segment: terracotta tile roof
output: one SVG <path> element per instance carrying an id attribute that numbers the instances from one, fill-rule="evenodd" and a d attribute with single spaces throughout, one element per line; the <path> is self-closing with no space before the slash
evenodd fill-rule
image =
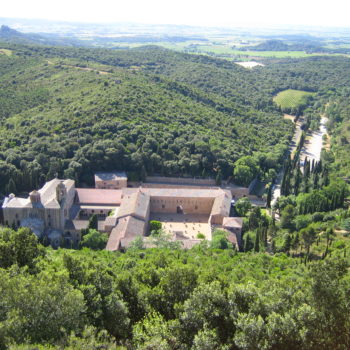
<path id="1" fill-rule="evenodd" d="M 201 243 L 202 241 L 203 240 L 191 239 L 187 239 L 185 240 L 179 240 L 182 244 L 183 249 L 190 249 L 194 247 L 196 245 Z"/>
<path id="2" fill-rule="evenodd" d="M 56 191 L 57 187 L 61 182 L 65 185 L 67 193 L 68 193 L 71 188 L 74 187 L 75 182 L 74 181 L 69 179 L 67 180 L 61 180 L 56 178 L 46 183 L 45 184 L 38 192 L 40 193 L 41 203 L 42 203 L 44 207 L 53 208 L 60 208 L 60 205 L 57 200 L 56 195 L 57 197 Z"/>
<path id="3" fill-rule="evenodd" d="M 141 219 L 146 219 L 149 210 L 150 204 L 150 196 L 138 189 L 137 192 L 135 192 L 130 195 L 124 195 L 122 202 L 118 211 L 117 217 L 120 218 L 127 216 L 132 216 L 137 217 Z"/>
<path id="4" fill-rule="evenodd" d="M 223 227 L 228 228 L 237 228 L 241 229 L 243 225 L 243 219 L 240 217 L 224 217 L 223 220 Z"/>
<path id="5" fill-rule="evenodd" d="M 168 197 L 191 198 L 213 198 L 226 193 L 230 196 L 229 191 L 225 191 L 219 188 L 209 188 L 205 189 L 201 188 L 195 189 L 197 188 L 146 188 L 142 187 L 141 189 L 143 193 L 145 193 L 152 197 Z M 123 195 L 130 195 L 135 192 L 139 191 L 139 188 L 123 188 Z"/>
<path id="6" fill-rule="evenodd" d="M 143 232 L 147 223 L 134 217 L 128 216 L 119 220 L 118 225 L 114 228 L 112 230 L 107 243 L 106 249 L 111 251 L 118 250 L 121 246 L 125 247 L 129 246 L 132 241 Z"/>
<path id="7" fill-rule="evenodd" d="M 74 186 L 74 181 L 69 179 L 67 180 L 61 180 L 56 178 L 46 183 L 41 189 L 36 192 L 40 193 L 40 204 L 36 203 L 34 206 L 39 207 L 51 208 L 56 209 L 60 208 L 60 205 L 57 200 L 56 195 L 57 197 L 56 191 L 57 187 L 60 183 L 64 184 L 68 193 Z M 29 208 L 33 207 L 29 197 L 27 198 L 21 198 L 15 197 L 7 202 L 6 207 L 10 207 L 17 208 L 25 207 Z"/>
<path id="8" fill-rule="evenodd" d="M 122 197 L 122 190 L 106 189 L 84 188 L 76 188 L 76 202 L 80 204 L 91 204 L 89 205 L 98 204 L 107 206 L 110 205 L 115 206 L 119 206 L 122 201 L 121 197 Z"/>
<path id="9" fill-rule="evenodd" d="M 230 212 L 232 196 L 229 192 L 224 192 L 223 190 L 224 193 L 216 197 L 212 208 L 211 215 L 217 215 L 228 216 Z"/>

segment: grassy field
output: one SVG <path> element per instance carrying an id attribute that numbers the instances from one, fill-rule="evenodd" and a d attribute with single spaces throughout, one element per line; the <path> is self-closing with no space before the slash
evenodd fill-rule
<path id="1" fill-rule="evenodd" d="M 12 53 L 12 51 L 7 49 L 0 49 L 0 54 L 4 54 L 10 56 Z"/>
<path id="2" fill-rule="evenodd" d="M 282 91 L 277 94 L 273 99 L 274 101 L 279 107 L 284 108 L 295 108 L 306 103 L 308 98 L 314 94 L 314 93 L 303 91 L 288 89 L 289 90 Z"/>

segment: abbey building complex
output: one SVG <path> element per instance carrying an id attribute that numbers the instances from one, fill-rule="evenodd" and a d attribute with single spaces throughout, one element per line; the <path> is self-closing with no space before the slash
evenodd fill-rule
<path id="1" fill-rule="evenodd" d="M 128 181 L 126 173 L 122 172 L 95 173 L 95 188 L 76 188 L 73 180 L 61 180 L 56 178 L 46 183 L 41 189 L 32 191 L 27 198 L 20 198 L 11 194 L 5 200 L 2 207 L 4 224 L 13 227 L 27 226 L 41 239 L 47 239 L 52 246 L 57 247 L 61 245 L 70 246 L 76 246 L 80 240 L 81 230 L 88 227 L 89 219 L 92 215 L 98 216 L 98 230 L 110 234 L 106 250 L 117 250 L 126 248 L 137 236 L 143 236 L 146 243 L 149 232 L 149 222 L 153 220 L 160 221 L 164 230 L 169 233 L 174 241 L 181 241 L 184 248 L 189 248 L 198 243 L 204 238 L 211 240 L 213 229 L 218 228 L 228 231 L 228 240 L 239 248 L 241 236 L 242 219 L 231 215 L 234 200 L 244 196 L 249 196 L 249 189 L 227 184 L 220 186 L 215 186 L 215 180 L 155 177 L 148 177 L 145 182 L 139 183 Z"/>

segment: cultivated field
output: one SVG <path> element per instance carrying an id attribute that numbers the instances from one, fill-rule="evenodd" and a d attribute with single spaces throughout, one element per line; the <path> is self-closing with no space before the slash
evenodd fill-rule
<path id="1" fill-rule="evenodd" d="M 307 103 L 309 97 L 313 95 L 314 93 L 303 91 L 289 89 L 279 92 L 273 99 L 276 104 L 283 109 L 296 108 Z"/>

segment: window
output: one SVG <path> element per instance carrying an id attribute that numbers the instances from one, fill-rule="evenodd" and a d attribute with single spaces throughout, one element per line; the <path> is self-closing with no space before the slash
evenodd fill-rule
<path id="1" fill-rule="evenodd" d="M 196 204 L 195 206 L 195 210 L 198 210 L 198 206 Z"/>
<path id="2" fill-rule="evenodd" d="M 163 203 L 162 205 L 162 209 L 165 209 L 165 205 Z"/>

